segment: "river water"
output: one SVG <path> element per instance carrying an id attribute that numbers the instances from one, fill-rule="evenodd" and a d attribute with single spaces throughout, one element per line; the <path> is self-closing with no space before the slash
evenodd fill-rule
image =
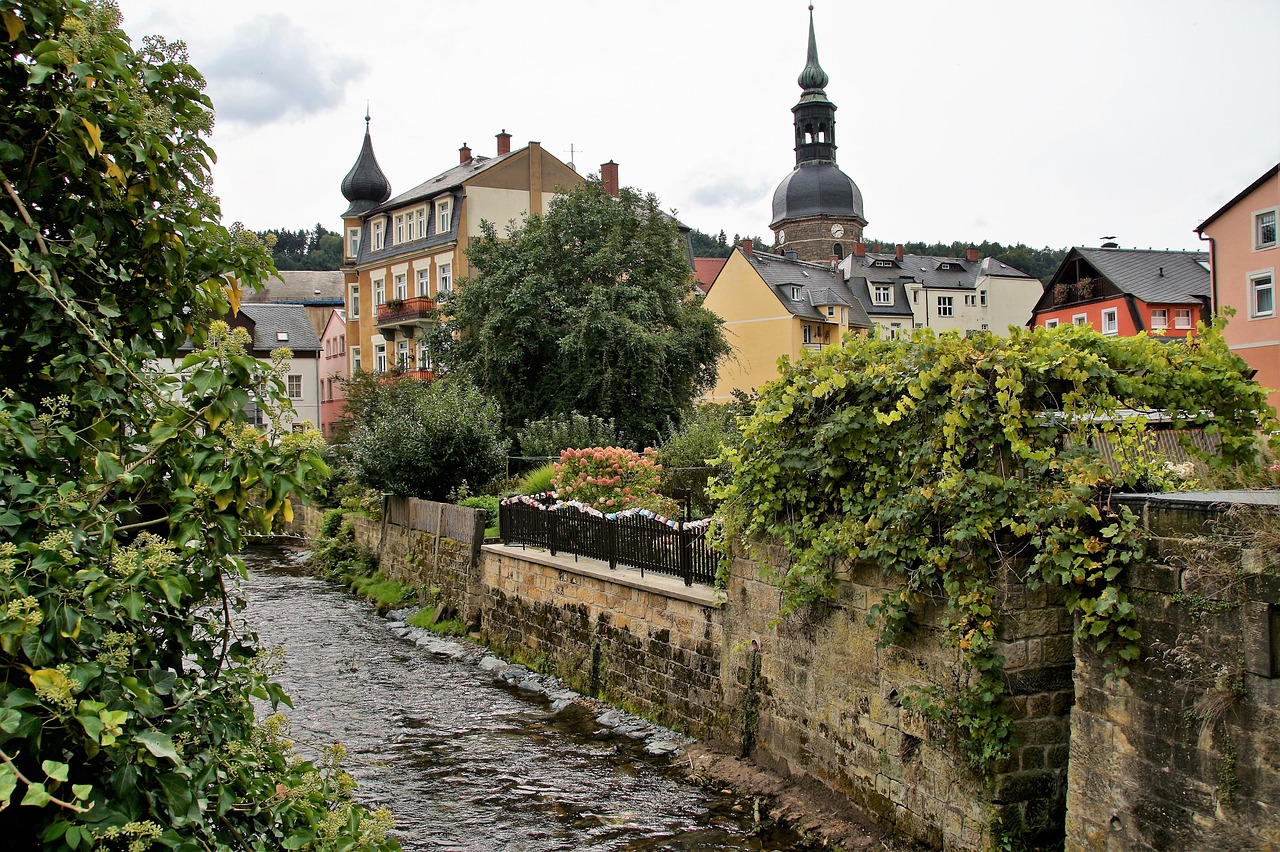
<path id="1" fill-rule="evenodd" d="M 266 548 L 248 553 L 247 617 L 265 647 L 282 646 L 286 665 L 278 678 L 294 702 L 294 710 L 283 709 L 293 725 L 293 737 L 304 753 L 341 740 L 351 752 L 350 770 L 361 786 L 357 797 L 370 806 L 389 806 L 397 818 L 396 835 L 405 849 L 546 852 L 553 850 L 798 850 L 806 848 L 795 836 L 779 828 L 760 829 L 753 823 L 751 803 L 688 783 L 669 759 L 647 756 L 641 742 L 611 732 L 596 721 L 598 711 L 580 703 L 554 714 L 547 699 L 503 684 L 470 660 L 434 655 L 388 629 L 386 620 L 341 588 L 305 574 L 298 552 Z"/>

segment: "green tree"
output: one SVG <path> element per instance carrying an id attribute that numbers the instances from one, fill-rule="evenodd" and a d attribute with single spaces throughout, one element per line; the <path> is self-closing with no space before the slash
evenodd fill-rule
<path id="1" fill-rule="evenodd" d="M 244 422 L 249 403 L 268 409 L 289 404 L 279 368 L 246 355 L 244 335 L 210 320 L 228 311 L 243 286 L 257 286 L 272 269 L 261 243 L 241 230 L 223 228 L 209 185 L 211 105 L 181 46 L 149 38 L 131 47 L 113 4 L 80 0 L 0 0 L 0 76 L 5 96 L 0 102 L 0 289 L 0 608 L 0 835 L 10 848 L 224 848 L 365 845 L 380 849 L 387 822 L 352 804 L 336 748 L 319 765 L 294 761 L 280 717 L 256 724 L 251 695 L 277 704 L 284 696 L 270 680 L 271 665 L 236 616 L 240 603 L 226 582 L 247 527 L 267 528 L 292 513 L 291 497 L 323 470 L 315 433 L 269 438 Z M 181 361 L 181 377 L 153 375 L 156 359 L 176 356 L 188 335 L 201 347 Z"/>
<path id="2" fill-rule="evenodd" d="M 718 318 L 693 298 L 693 278 L 675 222 L 659 208 L 657 199 L 625 188 L 616 200 L 595 180 L 589 180 L 551 202 L 545 215 L 535 215 L 501 239 L 492 225 L 486 223 L 468 251 L 472 274 L 442 306 L 454 339 L 444 356 L 448 367 L 470 376 L 485 392 L 502 401 L 509 430 L 551 414 L 573 411 L 613 420 L 621 433 L 640 443 L 654 441 L 669 422 L 679 422 L 700 391 L 714 383 L 717 360 L 729 351 Z"/>
<path id="3" fill-rule="evenodd" d="M 509 441 L 502 437 L 500 407 L 459 376 L 432 382 L 405 379 L 380 384 L 374 394 L 373 411 L 356 413 L 350 449 L 357 480 L 363 485 L 403 496 L 443 500 L 460 484 L 484 485 L 504 471 Z"/>

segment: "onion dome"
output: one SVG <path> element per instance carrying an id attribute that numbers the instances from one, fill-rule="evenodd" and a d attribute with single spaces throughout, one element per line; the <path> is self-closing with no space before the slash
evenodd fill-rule
<path id="1" fill-rule="evenodd" d="M 832 163 L 807 162 L 799 165 L 777 185 L 773 198 L 773 217 L 771 228 L 776 228 L 788 221 L 811 216 L 826 216 L 865 222 L 862 194 L 856 183 Z"/>
<path id="2" fill-rule="evenodd" d="M 373 150 L 369 128 L 370 116 L 365 114 L 366 132 L 361 150 L 355 163 L 341 183 L 341 192 L 351 205 L 343 216 L 360 215 L 386 201 L 391 195 L 391 184 L 378 164 Z"/>
<path id="3" fill-rule="evenodd" d="M 809 6 L 810 22 L 807 58 L 806 64 L 797 80 L 798 84 L 804 91 L 804 96 L 819 95 L 825 98 L 825 87 L 829 81 L 828 75 L 820 66 L 818 58 L 813 17 L 813 7 Z"/>

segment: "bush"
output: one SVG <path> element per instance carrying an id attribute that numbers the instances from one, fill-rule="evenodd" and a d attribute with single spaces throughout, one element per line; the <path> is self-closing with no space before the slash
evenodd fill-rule
<path id="1" fill-rule="evenodd" d="M 457 505 L 469 508 L 480 509 L 485 512 L 485 526 L 489 527 L 497 523 L 500 500 L 495 496 L 471 496 L 458 501 Z"/>
<path id="2" fill-rule="evenodd" d="M 521 454 L 530 457 L 556 457 L 564 450 L 614 445 L 620 443 L 613 419 L 607 420 L 595 415 L 585 415 L 572 411 L 564 414 L 555 414 L 533 421 L 525 421 L 524 428 L 517 433 L 517 441 Z"/>
<path id="3" fill-rule="evenodd" d="M 561 499 L 576 501 L 602 511 L 620 511 L 633 508 L 648 508 L 661 514 L 676 514 L 675 503 L 657 494 L 661 468 L 656 459 L 656 451 L 647 448 L 643 454 L 617 447 L 602 448 L 569 449 L 562 452 L 560 462 L 555 465 L 554 489 Z"/>
<path id="4" fill-rule="evenodd" d="M 724 479 L 731 475 L 732 467 L 724 451 L 741 447 L 742 438 L 737 421 L 744 408 L 738 403 L 720 404 L 709 403 L 700 405 L 658 449 L 658 460 L 662 468 L 660 491 L 668 497 L 688 499 L 693 514 L 705 516 L 715 513 L 715 502 L 707 494 L 708 481 L 713 477 Z M 718 465 L 711 463 L 720 458 Z"/>
<path id="5" fill-rule="evenodd" d="M 522 478 L 516 485 L 513 493 L 526 494 L 536 494 L 551 491 L 555 486 L 556 462 L 549 462 L 544 465 L 531 471 Z"/>
<path id="6" fill-rule="evenodd" d="M 356 478 L 362 485 L 392 494 L 442 501 L 464 481 L 485 482 L 503 472 L 509 442 L 500 436 L 500 407 L 472 386 L 455 379 L 426 383 L 413 380 L 402 380 L 384 384 L 379 391 L 379 414 L 366 420 L 358 419 L 351 441 Z"/>

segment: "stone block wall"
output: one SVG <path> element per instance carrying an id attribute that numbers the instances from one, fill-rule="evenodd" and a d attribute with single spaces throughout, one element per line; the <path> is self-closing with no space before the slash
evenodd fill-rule
<path id="1" fill-rule="evenodd" d="M 1280 848 L 1280 553 L 1255 546 L 1243 532 L 1259 523 L 1258 517 L 1224 518 L 1215 509 L 1145 505 L 1144 518 L 1153 544 L 1146 563 L 1130 571 L 1124 581 L 1138 615 L 1141 655 L 1125 681 L 1109 683 L 1104 663 L 1087 647 L 1077 648 L 1077 707 L 1073 713 L 1067 823 L 1067 848 L 1091 850 L 1232 850 Z M 1274 530 L 1280 516 L 1272 514 L 1269 522 Z"/>
<path id="2" fill-rule="evenodd" d="M 1041 590 L 1033 593 L 1010 578 L 1003 590 L 1002 650 L 1009 662 L 1006 673 L 1012 695 L 1007 701 L 1020 741 L 1007 764 L 990 785 L 977 778 L 950 742 L 948 727 L 902 705 L 910 688 L 934 685 L 955 689 L 964 675 L 957 652 L 943 645 L 938 611 L 926 605 L 902 643 L 879 647 L 880 628 L 866 624 L 869 610 L 891 587 L 877 567 L 860 565 L 850 569 L 835 604 L 822 611 L 778 619 L 779 588 L 761 579 L 761 565 L 740 554 L 733 561 L 725 611 L 723 698 L 733 723 L 728 744 L 740 741 L 757 761 L 793 774 L 815 777 L 913 838 L 939 849 L 983 849 L 991 842 L 993 822 L 1000 818 L 1042 837 L 1061 837 L 1072 688 L 1071 621 L 1059 603 Z M 766 561 L 785 566 L 786 554 L 762 549 Z"/>
<path id="3" fill-rule="evenodd" d="M 534 662 L 540 659 L 579 691 L 607 699 L 665 725 L 694 736 L 707 737 L 720 725 L 720 658 L 722 639 L 719 609 L 709 588 L 687 588 L 652 577 L 643 583 L 627 579 L 634 573 L 620 569 L 615 573 L 588 560 L 578 563 L 540 551 L 489 545 L 483 549 L 483 633 L 486 644 L 503 654 Z"/>

